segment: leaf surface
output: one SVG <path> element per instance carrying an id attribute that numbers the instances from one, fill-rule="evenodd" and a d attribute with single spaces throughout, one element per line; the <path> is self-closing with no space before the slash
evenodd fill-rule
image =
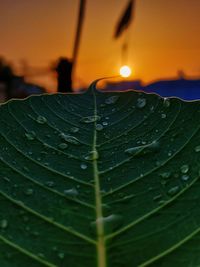
<path id="1" fill-rule="evenodd" d="M 55 267 L 77 266 L 108 267 L 151 266 L 200 266 L 200 196 L 199 192 L 200 158 L 200 102 L 184 102 L 178 99 L 164 99 L 152 94 L 137 93 L 133 91 L 118 93 L 106 93 L 98 92 L 93 84 L 85 94 L 63 94 L 33 96 L 25 100 L 14 100 L 0 106 L 0 267 L 40 267 L 44 266 Z"/>

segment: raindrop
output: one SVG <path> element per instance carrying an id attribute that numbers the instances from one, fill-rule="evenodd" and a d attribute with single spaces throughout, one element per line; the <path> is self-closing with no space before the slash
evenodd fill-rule
<path id="1" fill-rule="evenodd" d="M 181 171 L 181 173 L 185 174 L 189 171 L 189 167 L 186 163 L 185 165 L 182 165 L 180 169 Z"/>
<path id="2" fill-rule="evenodd" d="M 171 174 L 171 172 L 164 172 L 159 174 L 163 179 L 167 179 L 170 178 Z"/>
<path id="3" fill-rule="evenodd" d="M 138 97 L 136 106 L 139 108 L 141 108 L 145 107 L 146 103 L 146 99 L 144 98 L 139 98 Z"/>
<path id="4" fill-rule="evenodd" d="M 161 119 L 162 117 L 163 119 L 167 117 L 166 114 L 162 113 L 161 115 Z"/>
<path id="5" fill-rule="evenodd" d="M 122 217 L 120 215 L 112 214 L 106 217 L 103 217 L 99 218 L 94 222 L 91 223 L 92 227 L 94 225 L 102 224 L 107 225 L 115 225 L 119 223 L 120 222 L 121 222 Z"/>
<path id="6" fill-rule="evenodd" d="M 77 133 L 79 130 L 80 129 L 76 127 L 72 127 L 70 130 L 70 132 L 75 133 Z"/>
<path id="7" fill-rule="evenodd" d="M 47 119 L 43 116 L 39 115 L 36 120 L 39 124 L 45 124 L 47 121 Z"/>
<path id="8" fill-rule="evenodd" d="M 26 138 L 31 141 L 34 140 L 36 135 L 34 131 L 32 131 L 28 133 L 25 133 Z"/>
<path id="9" fill-rule="evenodd" d="M 155 201 L 159 201 L 162 197 L 162 195 L 160 194 L 153 197 L 154 202 Z"/>
<path id="10" fill-rule="evenodd" d="M 166 201 L 165 200 L 161 200 L 157 203 L 160 205 L 162 205 L 166 203 Z"/>
<path id="11" fill-rule="evenodd" d="M 58 256 L 60 259 L 64 259 L 65 255 L 63 252 L 59 252 L 58 255 Z"/>
<path id="12" fill-rule="evenodd" d="M 170 99 L 166 98 L 165 97 L 163 103 L 164 107 L 169 107 L 170 105 Z"/>
<path id="13" fill-rule="evenodd" d="M 151 106 L 150 109 L 151 113 L 154 113 L 154 106 Z"/>
<path id="14" fill-rule="evenodd" d="M 27 195 L 32 195 L 34 191 L 32 188 L 27 188 L 29 189 L 26 189 L 24 193 Z"/>
<path id="15" fill-rule="evenodd" d="M 80 165 L 81 170 L 82 169 L 83 170 L 87 169 L 87 165 L 83 163 Z"/>
<path id="16" fill-rule="evenodd" d="M 180 191 L 180 187 L 179 186 L 175 186 L 171 188 L 168 190 L 168 195 L 173 196 L 179 192 Z"/>
<path id="17" fill-rule="evenodd" d="M 68 196 L 75 197 L 79 195 L 77 194 L 79 194 L 77 189 L 75 188 L 70 188 L 72 189 L 68 189 L 64 190 L 64 194 Z"/>
<path id="18" fill-rule="evenodd" d="M 112 104 L 116 103 L 119 98 L 119 96 L 110 96 L 112 97 L 108 97 L 105 101 L 106 104 Z"/>
<path id="19" fill-rule="evenodd" d="M 8 221 L 6 219 L 2 219 L 0 222 L 0 228 L 2 229 L 6 229 L 8 226 Z"/>
<path id="20" fill-rule="evenodd" d="M 103 125 L 106 126 L 108 125 L 108 122 L 102 122 Z"/>
<path id="21" fill-rule="evenodd" d="M 103 125 L 99 124 L 96 125 L 96 130 L 99 131 L 103 130 L 104 126 L 103 128 Z"/>
<path id="22" fill-rule="evenodd" d="M 10 182 L 10 179 L 9 178 L 4 176 L 5 177 L 1 177 L 7 182 Z"/>
<path id="23" fill-rule="evenodd" d="M 139 146 L 135 147 L 129 148 L 125 150 L 125 153 L 127 153 L 131 155 L 133 155 L 141 151 L 144 147 L 145 146 Z"/>
<path id="24" fill-rule="evenodd" d="M 105 104 L 100 104 L 100 107 L 104 108 L 105 106 Z"/>
<path id="25" fill-rule="evenodd" d="M 60 136 L 63 140 L 69 143 L 78 145 L 79 143 L 80 145 L 79 141 L 76 137 L 69 135 L 67 135 L 63 133 L 61 133 Z"/>
<path id="26" fill-rule="evenodd" d="M 160 146 L 159 142 L 158 141 L 154 141 L 151 143 L 146 145 L 140 146 L 129 148 L 125 150 L 125 153 L 132 154 L 130 155 L 140 154 L 142 151 L 144 155 L 145 154 L 149 152 L 157 151 Z"/>
<path id="27" fill-rule="evenodd" d="M 60 143 L 58 146 L 59 148 L 63 150 L 67 148 L 68 146 L 68 144 L 64 143 Z"/>
<path id="28" fill-rule="evenodd" d="M 185 174 L 186 175 L 182 175 L 181 178 L 183 181 L 188 181 L 190 178 L 190 176 Z"/>
<path id="29" fill-rule="evenodd" d="M 100 120 L 102 118 L 100 116 L 94 115 L 95 116 L 90 116 L 81 118 L 80 122 L 87 123 L 92 123 Z"/>
<path id="30" fill-rule="evenodd" d="M 199 145 L 195 147 L 195 152 L 200 152 L 200 145 Z"/>
<path id="31" fill-rule="evenodd" d="M 49 187 L 54 187 L 55 185 L 56 184 L 52 181 L 48 181 L 44 183 Z"/>
<path id="32" fill-rule="evenodd" d="M 95 149 L 94 151 L 90 151 L 84 158 L 84 159 L 89 160 L 97 160 L 99 157 L 99 155 L 97 151 Z"/>

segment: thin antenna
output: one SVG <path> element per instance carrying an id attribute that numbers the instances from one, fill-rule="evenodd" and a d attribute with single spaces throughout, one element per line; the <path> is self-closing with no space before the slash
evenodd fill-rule
<path id="1" fill-rule="evenodd" d="M 75 39 L 74 44 L 72 60 L 73 64 L 73 70 L 76 64 L 77 59 L 78 51 L 79 48 L 81 35 L 83 24 L 85 12 L 86 2 L 86 0 L 80 0 L 80 2 L 79 13 L 77 26 Z"/>

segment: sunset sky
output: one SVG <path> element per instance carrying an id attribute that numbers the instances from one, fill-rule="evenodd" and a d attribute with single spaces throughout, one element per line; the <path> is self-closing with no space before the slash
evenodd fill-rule
<path id="1" fill-rule="evenodd" d="M 124 39 L 126 38 L 129 44 L 128 63 L 132 66 L 134 74 L 133 78 L 139 78 L 146 82 L 161 78 L 167 78 L 176 77 L 177 71 L 181 69 L 191 76 L 200 76 L 200 0 L 136 0 L 135 15 L 134 21 L 128 31 L 116 41 L 113 38 L 114 29 L 119 18 L 128 1 L 126 0 L 87 0 L 86 15 L 81 42 L 76 71 L 76 85 L 77 87 L 86 85 L 96 78 L 114 75 L 117 75 L 121 62 L 121 47 Z M 47 67 L 59 57 L 64 56 L 71 57 L 75 32 L 79 1 L 77 0 L 0 0 L 0 33 L 1 37 L 0 46 L 0 54 L 10 61 L 19 69 L 21 60 L 25 58 L 30 66 L 41 67 Z M 51 90 L 55 85 L 44 78 L 40 77 L 40 82 L 46 84 L 48 81 L 48 86 Z"/>

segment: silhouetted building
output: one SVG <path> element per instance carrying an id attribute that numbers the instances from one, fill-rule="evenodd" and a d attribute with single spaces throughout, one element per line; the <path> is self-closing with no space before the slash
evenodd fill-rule
<path id="1" fill-rule="evenodd" d="M 57 75 L 58 86 L 57 87 L 57 91 L 60 92 L 64 93 L 65 92 L 72 92 L 72 66 L 73 66 L 72 62 L 67 59 L 68 58 L 63 58 L 61 57 L 58 62 L 56 69 Z"/>
<path id="2" fill-rule="evenodd" d="M 10 99 L 11 98 L 12 90 L 12 84 L 14 76 L 13 72 L 11 67 L 7 64 L 6 63 L 3 58 L 0 58 L 0 83 L 3 84 L 4 93 L 6 100 Z"/>
<path id="3" fill-rule="evenodd" d="M 10 65 L 8 65 L 4 59 L 0 57 L 0 103 L 10 99 L 13 98 L 24 98 L 33 94 L 41 94 L 45 92 L 45 89 L 42 87 L 34 84 L 28 83 L 25 81 L 23 76 L 19 76 L 15 75 Z"/>
<path id="4" fill-rule="evenodd" d="M 144 87 L 143 88 L 142 90 L 146 92 L 156 93 L 164 97 L 172 97 L 172 96 L 181 98 L 187 100 L 200 99 L 200 80 L 188 79 L 182 78 L 180 79 L 172 80 L 168 80 L 158 81 L 154 83 L 152 83 Z"/>
<path id="5" fill-rule="evenodd" d="M 123 81 L 116 83 L 108 83 L 104 89 L 104 90 L 111 91 L 123 91 L 131 89 L 138 91 L 141 91 L 149 93 L 155 93 L 163 97 L 178 97 L 185 100 L 191 100 L 200 99 L 200 79 L 186 79 L 185 74 L 184 76 L 181 72 L 178 79 L 166 80 L 162 80 L 151 83 L 147 85 L 143 85 L 140 80 L 127 81 Z"/>

